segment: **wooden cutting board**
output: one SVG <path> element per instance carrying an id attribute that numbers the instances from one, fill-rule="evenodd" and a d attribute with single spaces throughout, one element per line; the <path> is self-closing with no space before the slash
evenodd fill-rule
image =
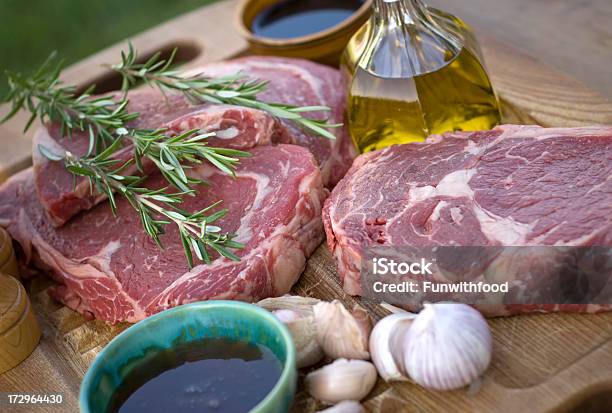
<path id="1" fill-rule="evenodd" d="M 370 412 L 501 412 L 612 411 L 612 313 L 593 315 L 557 314 L 518 316 L 490 320 L 494 338 L 494 354 L 492 364 L 478 389 L 443 392 L 431 392 L 409 383 L 389 386 L 380 381 L 365 403 Z M 0 391 L 63 393 L 65 401 L 61 406 L 26 406 L 8 411 L 73 412 L 78 411 L 78 388 L 85 371 L 98 352 L 127 325 L 108 326 L 98 321 L 88 321 L 69 309 L 50 300 L 45 290 L 52 284 L 46 277 L 36 277 L 28 285 L 34 306 L 41 322 L 44 333 L 40 346 L 22 365 L 0 376 Z M 545 126 L 576 126 L 594 124 L 612 124 L 612 105 L 601 96 L 580 83 L 481 33 L 480 37 L 488 67 L 504 105 L 505 121 L 511 123 L 539 124 Z M 132 39 L 137 49 L 146 55 L 161 49 L 167 52 L 176 46 L 180 47 L 179 59 L 188 67 L 247 53 L 246 44 L 231 27 L 236 1 L 225 1 L 198 10 L 161 25 Z M 306 270 L 294 289 L 294 293 L 328 300 L 338 298 L 350 306 L 359 301 L 343 293 L 338 283 L 335 264 L 323 244 L 308 261 Z M 31 164 L 31 134 L 21 134 L 22 117 L 0 128 L 0 176 L 5 177 Z M 101 63 L 114 62 L 125 44 L 119 44 L 101 52 L 69 68 L 64 76 L 67 81 L 81 85 L 96 83 L 105 91 L 118 87 L 117 81 L 100 67 Z M 294 412 L 313 412 L 321 407 L 300 389 L 294 408 Z M 377 318 L 385 315 L 386 311 L 371 302 L 360 300 Z"/>

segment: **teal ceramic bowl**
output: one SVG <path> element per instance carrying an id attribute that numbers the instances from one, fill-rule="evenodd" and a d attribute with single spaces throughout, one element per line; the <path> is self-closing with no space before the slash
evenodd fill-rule
<path id="1" fill-rule="evenodd" d="M 283 368 L 279 380 L 269 394 L 249 412 L 256 413 L 272 413 L 287 412 L 291 406 L 296 388 L 297 377 L 295 348 L 289 332 L 283 324 L 269 312 L 251 304 L 232 301 L 209 301 L 180 306 L 160 313 L 146 319 L 130 327 L 109 343 L 97 357 L 85 376 L 80 389 L 80 408 L 82 413 L 106 413 L 112 395 L 132 371 L 142 367 L 141 360 L 152 351 L 168 350 L 177 345 L 209 338 L 224 338 L 240 340 L 265 346 L 281 361 Z"/>

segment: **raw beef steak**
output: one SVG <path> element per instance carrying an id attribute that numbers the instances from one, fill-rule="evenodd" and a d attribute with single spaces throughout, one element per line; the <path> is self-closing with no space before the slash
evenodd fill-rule
<path id="1" fill-rule="evenodd" d="M 0 222 L 20 244 L 25 256 L 37 266 L 47 269 L 60 285 L 53 290 L 53 295 L 69 307 L 83 314 L 113 323 L 124 321 L 135 322 L 157 312 L 180 304 L 209 299 L 230 299 L 251 301 L 287 293 L 302 271 L 307 258 L 323 238 L 321 210 L 327 190 L 323 188 L 320 173 L 309 151 L 296 145 L 277 145 L 252 148 L 252 157 L 242 160 L 234 179 L 205 164 L 191 170 L 194 176 L 207 179 L 209 186 L 200 187 L 197 197 L 186 197 L 185 209 L 198 210 L 221 199 L 230 212 L 218 223 L 224 230 L 238 234 L 237 240 L 247 246 L 237 252 L 242 261 L 236 262 L 217 257 L 210 265 L 199 265 L 189 271 L 177 231 L 171 225 L 161 239 L 166 249 L 160 250 L 144 232 L 138 216 L 122 197 L 118 199 L 118 216 L 114 218 L 106 202 L 85 213 L 78 215 L 60 228 L 55 228 L 43 212 L 34 190 L 32 170 L 27 170 L 15 176 L 0 188 Z M 149 188 L 164 184 L 158 176 L 153 176 L 145 183 Z"/>
<path id="2" fill-rule="evenodd" d="M 344 290 L 351 295 L 362 295 L 360 272 L 364 248 L 381 245 L 414 247 L 442 245 L 477 246 L 612 246 L 612 127 L 557 128 L 505 125 L 489 131 L 432 136 L 422 143 L 398 145 L 359 156 L 326 202 L 323 214 L 328 246 L 337 263 Z M 497 313 L 526 311 L 532 309 L 565 309 L 561 308 L 518 308 L 496 309 Z M 567 306 L 567 310 L 591 311 L 598 308 Z"/>
<path id="3" fill-rule="evenodd" d="M 128 111 L 140 113 L 140 117 L 129 126 L 149 129 L 166 128 L 174 135 L 188 130 L 199 129 L 203 132 L 216 132 L 218 137 L 209 139 L 209 145 L 248 150 L 254 146 L 275 143 L 294 143 L 308 148 L 315 157 L 321 168 L 324 185 L 333 186 L 346 172 L 355 156 L 355 151 L 345 127 L 332 130 L 338 138 L 331 140 L 306 132 L 290 122 L 280 121 L 265 112 L 246 108 L 223 105 L 190 105 L 184 98 L 174 95 L 162 96 L 159 92 L 146 90 L 130 92 Z M 208 65 L 194 71 L 212 76 L 226 75 L 242 72 L 246 75 L 269 81 L 266 91 L 258 97 L 262 100 L 302 106 L 323 105 L 333 108 L 331 114 L 321 113 L 310 113 L 306 115 L 315 118 L 330 117 L 330 123 L 343 123 L 345 100 L 344 88 L 340 84 L 340 75 L 337 70 L 310 62 L 296 59 L 260 58 L 251 57 Z M 40 155 L 37 145 L 43 145 L 58 154 L 67 150 L 77 154 L 85 154 L 89 141 L 84 133 L 70 138 L 62 135 L 57 125 L 49 125 L 38 130 L 34 140 L 34 163 L 35 185 L 42 205 L 53 225 L 60 226 L 81 210 L 90 209 L 105 197 L 90 194 L 86 180 L 78 180 L 75 189 L 73 176 L 64 169 L 62 164 L 50 161 Z M 130 159 L 132 147 L 125 147 L 116 157 L 123 160 Z"/>
<path id="4" fill-rule="evenodd" d="M 262 101 L 301 106 L 328 106 L 333 110 L 329 113 L 319 112 L 303 114 L 307 117 L 317 119 L 329 117 L 330 123 L 345 123 L 344 116 L 346 105 L 346 90 L 338 70 L 306 60 L 272 57 L 248 57 L 210 64 L 195 70 L 194 74 L 200 72 L 210 76 L 228 75 L 241 72 L 250 77 L 268 81 L 268 88 L 258 96 Z M 346 127 L 331 129 L 337 139 L 330 140 L 296 127 L 294 123 L 280 120 L 291 133 L 292 138 L 291 142 L 308 148 L 320 165 L 324 184 L 331 189 L 344 175 L 357 154 Z"/>
<path id="5" fill-rule="evenodd" d="M 255 146 L 271 144 L 273 139 L 277 142 L 289 141 L 288 133 L 280 123 L 265 112 L 251 109 L 225 105 L 205 105 L 189 106 L 183 98 L 169 95 L 167 99 L 159 92 L 147 90 L 130 92 L 129 112 L 140 112 L 140 117 L 129 127 L 150 129 L 167 128 L 170 134 L 179 134 L 188 130 L 199 129 L 203 132 L 214 132 L 218 135 L 207 140 L 209 146 L 216 146 L 247 150 Z M 33 147 L 34 182 L 39 199 L 52 224 L 59 227 L 80 211 L 89 209 L 105 198 L 102 194 L 90 194 L 88 180 L 80 178 L 75 182 L 75 177 L 65 169 L 63 163 L 51 161 L 41 155 L 38 146 L 42 145 L 54 153 L 59 154 L 69 151 L 74 154 L 84 155 L 87 151 L 89 142 L 86 133 L 75 133 L 72 137 L 62 136 L 59 126 L 54 124 L 39 128 L 34 137 Z M 132 157 L 132 145 L 127 145 L 114 156 L 126 162 Z M 143 158 L 143 165 L 147 173 L 152 172 L 150 162 Z M 126 169 L 125 174 L 137 173 L 136 167 Z"/>

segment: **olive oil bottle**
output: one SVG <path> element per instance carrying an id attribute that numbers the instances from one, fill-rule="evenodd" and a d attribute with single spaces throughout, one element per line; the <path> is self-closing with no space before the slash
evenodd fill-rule
<path id="1" fill-rule="evenodd" d="M 370 19 L 351 39 L 342 57 L 342 68 L 347 80 L 349 89 L 348 118 L 350 133 L 358 148 L 363 152 L 379 149 L 394 144 L 423 140 L 430 134 L 461 130 L 478 130 L 489 129 L 499 123 L 501 118 L 499 104 L 483 62 L 479 47 L 471 30 L 464 22 L 449 14 L 426 6 L 419 0 L 375 0 L 373 13 Z"/>

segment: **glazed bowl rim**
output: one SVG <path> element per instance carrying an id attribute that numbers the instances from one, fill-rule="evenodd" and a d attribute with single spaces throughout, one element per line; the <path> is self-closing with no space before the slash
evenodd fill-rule
<path id="1" fill-rule="evenodd" d="M 94 377 L 100 370 L 106 354 L 116 347 L 124 345 L 134 339 L 148 324 L 171 318 L 176 313 L 187 311 L 199 311 L 214 308 L 225 308 L 229 310 L 237 310 L 243 313 L 247 312 L 254 313 L 261 322 L 273 325 L 276 332 L 280 335 L 286 350 L 286 359 L 280 363 L 283 363 L 281 374 L 274 386 L 259 403 L 252 408 L 248 413 L 256 413 L 264 408 L 281 392 L 283 387 L 291 378 L 296 369 L 296 350 L 290 332 L 284 324 L 270 312 L 253 304 L 237 301 L 219 300 L 192 303 L 179 306 L 160 312 L 132 325 L 111 340 L 96 357 L 84 376 L 80 387 L 79 398 L 79 408 L 82 413 L 92 413 L 88 400 L 88 393 L 92 390 Z"/>
<path id="2" fill-rule="evenodd" d="M 236 10 L 235 17 L 235 24 L 242 36 L 250 42 L 273 47 L 284 47 L 297 46 L 317 42 L 350 29 L 356 23 L 363 19 L 370 9 L 373 4 L 374 0 L 363 0 L 363 4 L 348 17 L 336 24 L 326 29 L 301 36 L 289 38 L 275 38 L 257 35 L 247 25 L 244 18 L 244 15 L 247 8 L 254 0 L 241 0 Z M 277 3 L 283 0 L 276 0 Z"/>

